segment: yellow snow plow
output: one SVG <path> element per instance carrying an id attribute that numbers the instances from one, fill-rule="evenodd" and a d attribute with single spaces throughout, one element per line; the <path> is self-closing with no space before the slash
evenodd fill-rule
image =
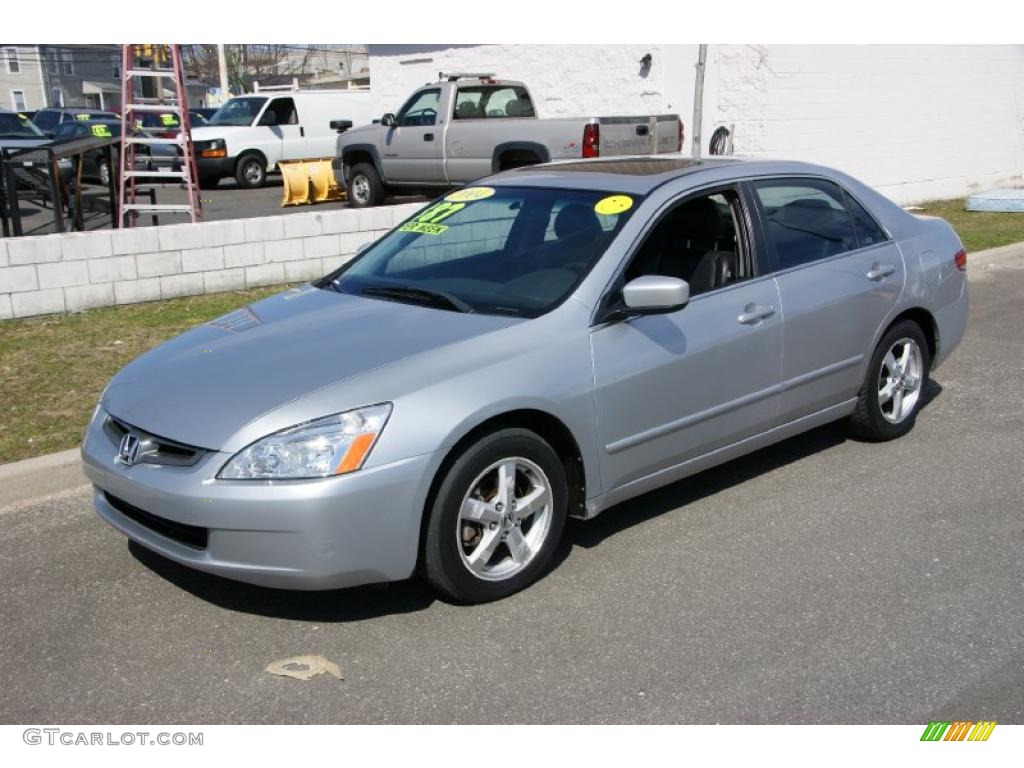
<path id="1" fill-rule="evenodd" d="M 278 164 L 283 180 L 283 190 L 282 207 L 346 199 L 346 194 L 337 183 L 332 168 L 332 158 L 303 160 L 281 161 Z"/>

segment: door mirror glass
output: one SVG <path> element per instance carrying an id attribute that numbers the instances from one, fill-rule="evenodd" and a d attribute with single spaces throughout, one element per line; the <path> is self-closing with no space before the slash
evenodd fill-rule
<path id="1" fill-rule="evenodd" d="M 385 113 L 381 119 L 381 125 L 388 127 L 395 127 L 396 123 L 396 119 L 394 113 Z"/>
<path id="2" fill-rule="evenodd" d="M 658 275 L 646 275 L 634 279 L 625 285 L 622 292 L 623 302 L 628 309 L 643 314 L 652 314 L 669 312 L 684 308 L 689 300 L 689 284 L 680 278 Z"/>
<path id="3" fill-rule="evenodd" d="M 258 125 L 261 126 L 273 126 L 277 125 L 276 116 L 273 110 L 268 108 L 260 118 Z"/>

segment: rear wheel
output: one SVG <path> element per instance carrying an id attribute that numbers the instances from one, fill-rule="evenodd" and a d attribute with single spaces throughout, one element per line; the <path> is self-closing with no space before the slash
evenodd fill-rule
<path id="1" fill-rule="evenodd" d="M 347 177 L 348 198 L 353 207 L 361 208 L 374 206 L 380 204 L 385 196 L 384 186 L 375 168 L 371 164 L 361 163 L 352 167 Z"/>
<path id="2" fill-rule="evenodd" d="M 97 174 L 102 185 L 107 186 L 110 184 L 111 178 L 111 171 L 109 163 L 104 159 L 100 159 L 97 165 Z"/>
<path id="3" fill-rule="evenodd" d="M 266 164 L 260 156 L 253 154 L 242 155 L 237 162 L 235 175 L 236 181 L 240 187 L 249 188 L 258 188 L 264 185 L 266 178 Z"/>
<path id="4" fill-rule="evenodd" d="M 888 330 L 876 348 L 871 360 L 860 392 L 856 409 L 849 419 L 849 425 L 852 432 L 866 439 L 880 441 L 893 439 L 908 433 L 913 426 L 922 403 L 923 391 L 928 379 L 930 360 L 928 343 L 919 325 L 912 321 L 901 321 Z"/>
<path id="5" fill-rule="evenodd" d="M 568 490 L 563 466 L 554 450 L 534 433 L 521 429 L 506 429 L 487 435 L 467 449 L 451 466 L 441 484 L 431 510 L 424 544 L 423 563 L 426 579 L 437 589 L 458 602 L 479 603 L 507 597 L 536 581 L 548 568 L 565 526 Z"/>

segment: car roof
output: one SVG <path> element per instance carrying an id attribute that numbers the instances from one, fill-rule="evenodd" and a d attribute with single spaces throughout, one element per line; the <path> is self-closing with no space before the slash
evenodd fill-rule
<path id="1" fill-rule="evenodd" d="M 692 176 L 696 183 L 724 181 L 753 176 L 794 175 L 816 175 L 838 180 L 845 175 L 832 169 L 805 162 L 755 158 L 713 157 L 694 159 L 679 155 L 645 155 L 560 161 L 522 167 L 502 172 L 488 178 L 487 182 L 501 185 L 618 191 L 638 195 L 646 195 L 664 184 L 677 179 Z"/>

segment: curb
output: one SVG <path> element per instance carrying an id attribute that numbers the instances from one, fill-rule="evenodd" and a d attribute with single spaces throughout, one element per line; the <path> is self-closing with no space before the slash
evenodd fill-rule
<path id="1" fill-rule="evenodd" d="M 19 502 L 87 485 L 88 481 L 82 471 L 79 448 L 69 450 L 6 464 L 0 465 L 0 508 Z"/>
<path id="2" fill-rule="evenodd" d="M 0 464 L 0 508 L 22 501 L 87 485 L 88 481 L 81 469 L 79 448 L 7 464 Z M 986 268 L 982 265 L 993 265 L 1006 260 L 1024 256 L 1024 243 L 1016 243 L 1005 246 L 969 253 L 968 277 L 971 273 L 970 264 Z"/>

